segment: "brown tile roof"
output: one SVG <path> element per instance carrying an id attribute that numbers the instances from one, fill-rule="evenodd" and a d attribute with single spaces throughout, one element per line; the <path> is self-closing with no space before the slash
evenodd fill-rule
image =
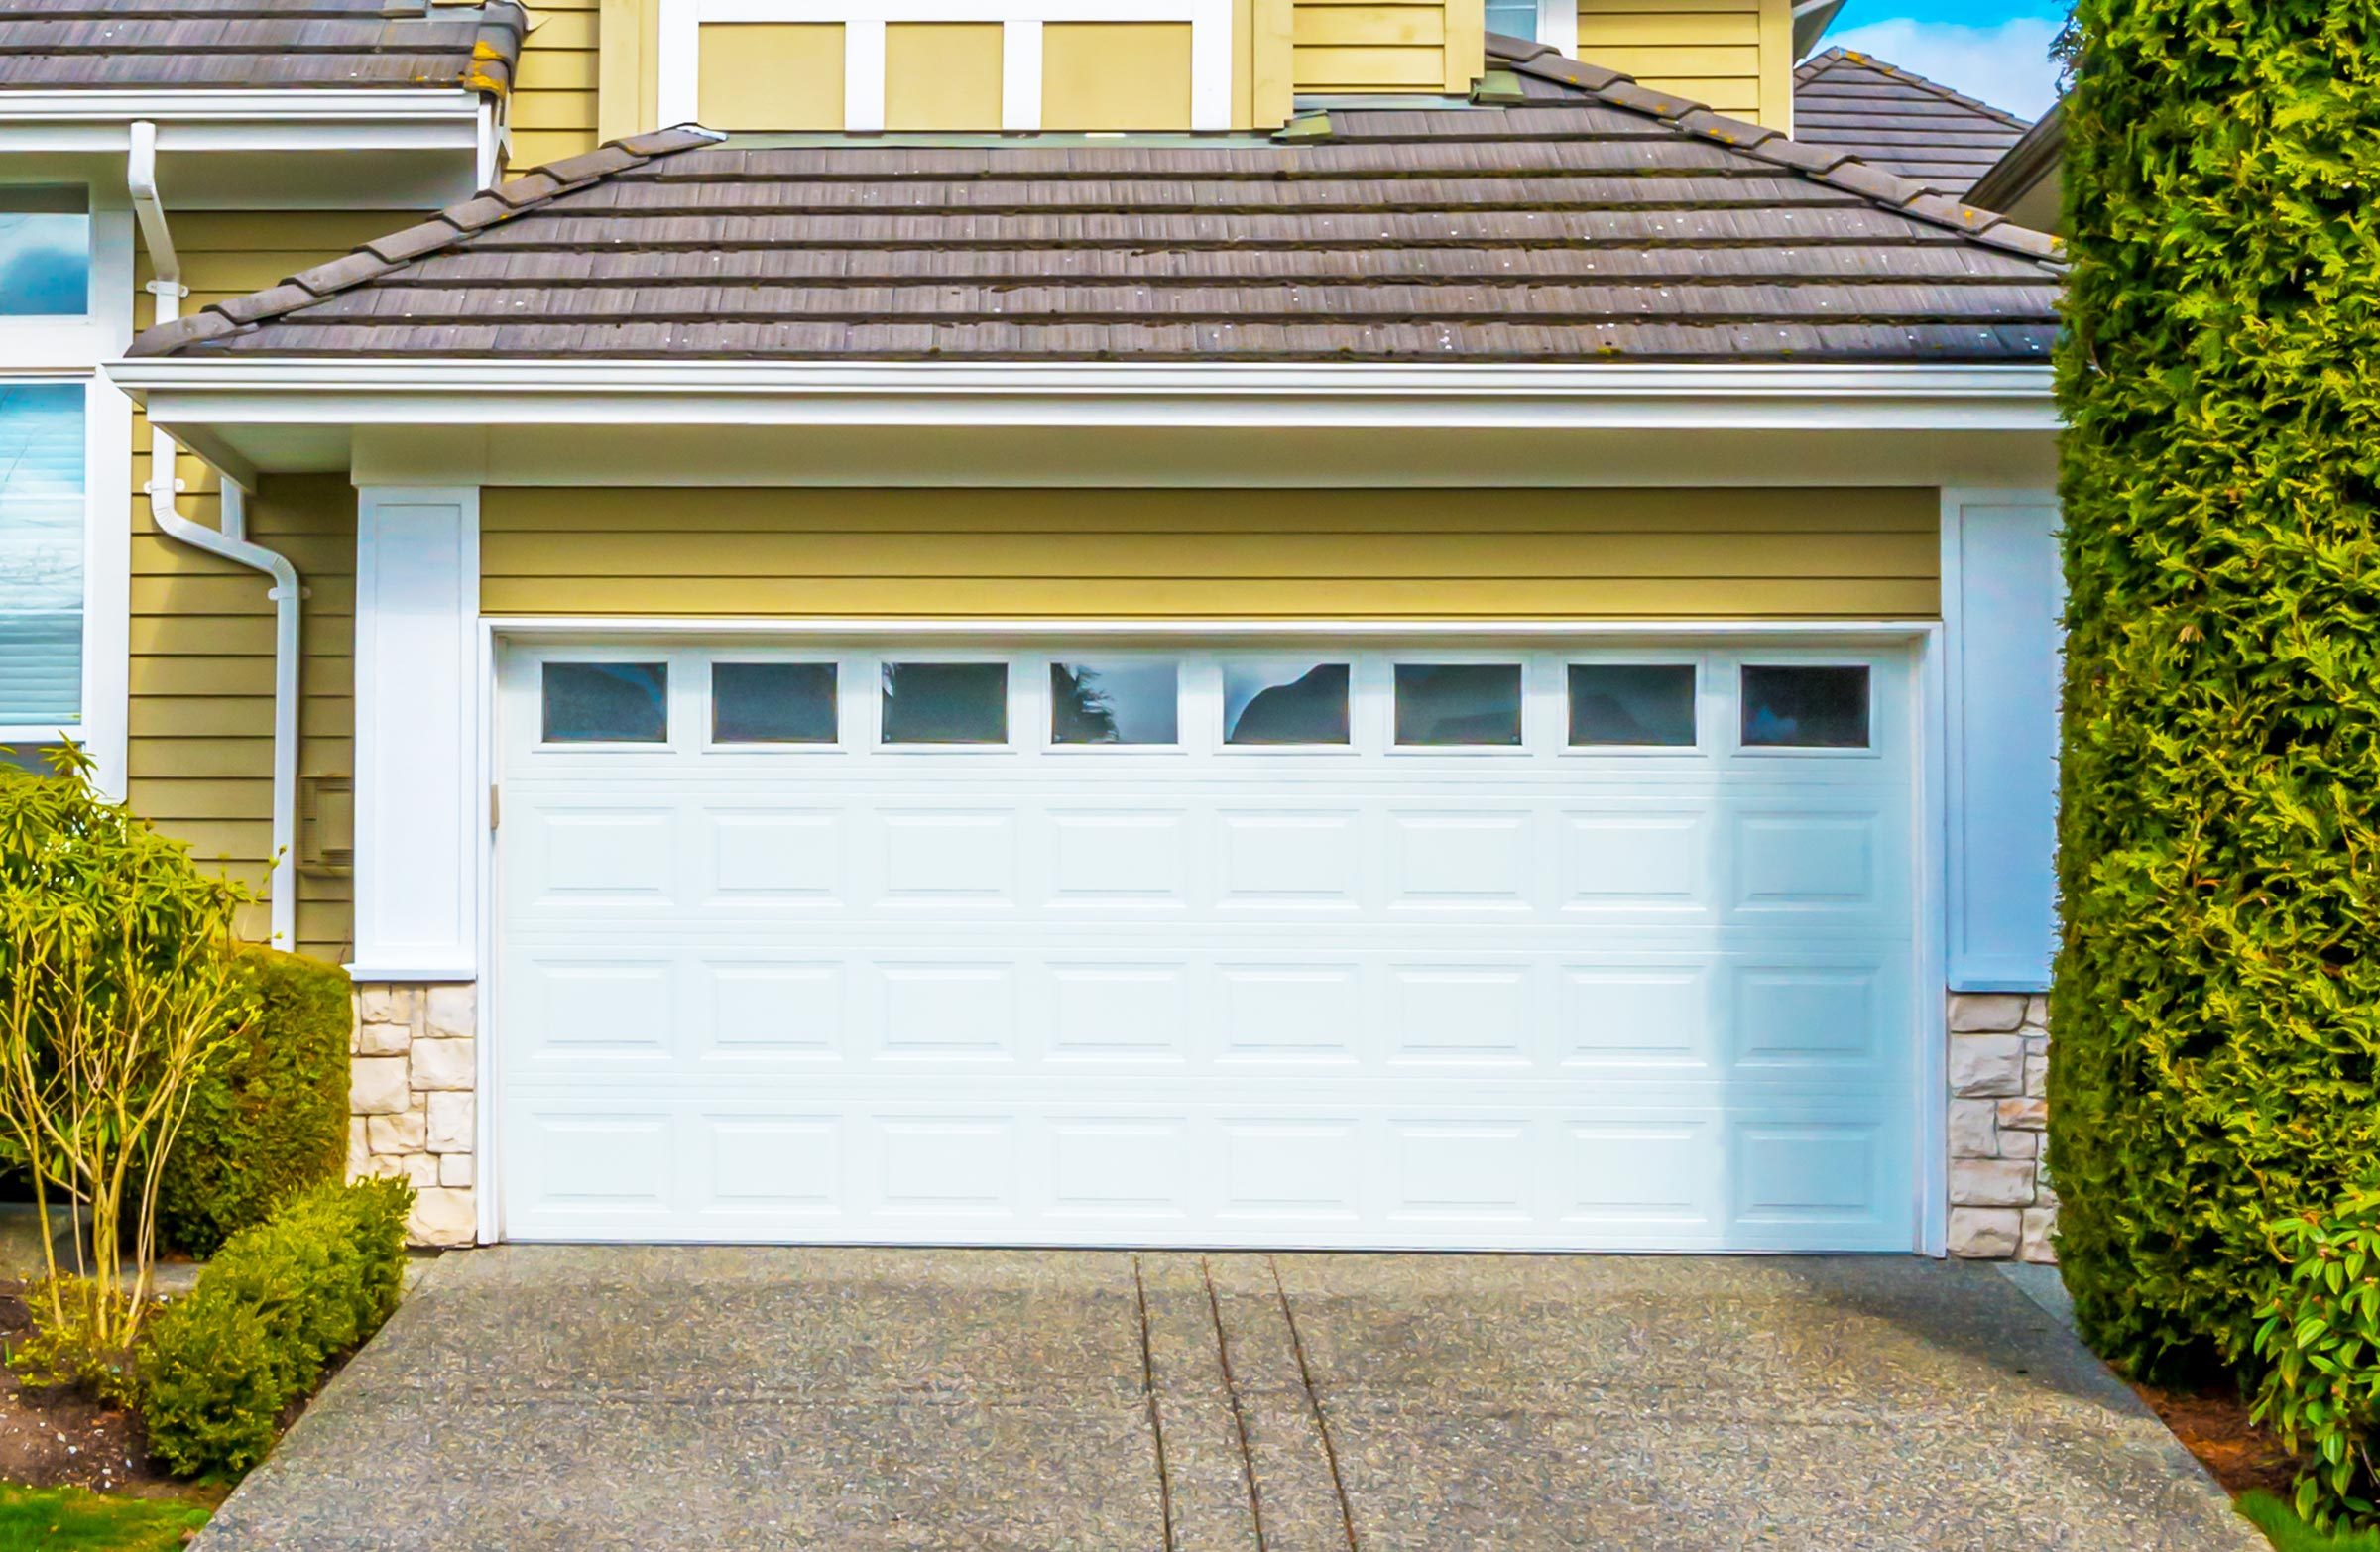
<path id="1" fill-rule="evenodd" d="M 469 6 L 430 6 L 427 0 L 0 0 L 0 90 L 445 87 L 501 94 L 509 91 L 528 19 L 522 5 L 508 0 Z"/>
<path id="2" fill-rule="evenodd" d="M 631 138 L 549 166 L 259 295 L 213 305 L 136 340 L 134 355 L 732 359 L 2032 362 L 2048 357 L 2063 270 L 2054 241 L 1860 165 L 1514 40 L 1490 44 L 1530 100 L 1516 106 L 1333 110 L 1270 139 L 1021 137 L 919 143 L 824 136 L 732 140 L 692 127 Z"/>
<path id="3" fill-rule="evenodd" d="M 1961 198 L 2026 132 L 2028 121 L 1863 54 L 1834 48 L 1810 59 L 1797 67 L 1794 107 L 1794 135 L 1805 144 L 1844 149 L 1876 166 L 1926 184 L 1935 191 Z"/>

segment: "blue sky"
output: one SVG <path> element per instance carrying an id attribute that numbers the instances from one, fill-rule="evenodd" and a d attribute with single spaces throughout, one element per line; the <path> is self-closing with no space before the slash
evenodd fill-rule
<path id="1" fill-rule="evenodd" d="M 1858 50 L 2028 118 L 2036 117 L 2054 102 L 2057 68 L 2046 55 L 2067 8 L 2056 0 L 1849 0 L 1821 44 Z"/>

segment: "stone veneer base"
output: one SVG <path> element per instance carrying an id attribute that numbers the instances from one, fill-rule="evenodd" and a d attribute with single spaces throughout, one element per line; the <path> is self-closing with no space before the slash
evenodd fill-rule
<path id="1" fill-rule="evenodd" d="M 412 1181 L 417 1193 L 409 1228 L 415 1245 L 459 1248 L 476 1243 L 475 1178 L 476 995 L 472 985 L 402 985 L 363 983 L 355 987 L 347 1177 L 401 1176 Z"/>
<path id="2" fill-rule="evenodd" d="M 1949 1251 L 1959 1257 L 2055 1262 L 2054 1238 L 2058 1200 L 2050 1181 L 2046 1154 L 2047 1083 L 2050 1034 L 2046 997 L 2035 995 L 1952 993 L 1949 998 Z"/>

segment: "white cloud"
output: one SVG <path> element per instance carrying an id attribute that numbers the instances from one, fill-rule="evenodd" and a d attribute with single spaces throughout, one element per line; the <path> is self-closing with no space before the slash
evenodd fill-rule
<path id="1" fill-rule="evenodd" d="M 1827 35 L 1822 45 L 1859 52 L 2028 119 L 2038 118 L 2055 103 L 2059 66 L 2048 55 L 2059 25 L 2045 18 L 2022 17 L 1983 27 L 1893 18 Z"/>

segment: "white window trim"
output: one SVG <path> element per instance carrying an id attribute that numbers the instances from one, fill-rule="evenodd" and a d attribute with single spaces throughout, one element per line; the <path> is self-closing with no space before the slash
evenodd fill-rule
<path id="1" fill-rule="evenodd" d="M 1575 58 L 1577 53 L 1579 6 L 1576 0 L 1538 0 L 1537 41 L 1568 57 Z"/>
<path id="2" fill-rule="evenodd" d="M 1233 0 L 663 0 L 656 43 L 657 114 L 663 124 L 699 122 L 699 34 L 704 24 L 813 23 L 845 26 L 845 129 L 859 133 L 885 130 L 886 26 L 892 23 L 983 22 L 1003 25 L 1003 130 L 1031 131 L 1041 129 L 1042 24 L 1053 22 L 1177 22 L 1191 26 L 1192 83 L 1191 128 L 1200 132 L 1231 129 Z"/>
<path id="3" fill-rule="evenodd" d="M 62 380 L 85 383 L 85 516 L 83 630 L 79 719 L 69 727 L 0 723 L 0 744 L 54 743 L 63 730 L 94 763 L 93 782 L 107 798 L 121 800 L 127 778 L 130 524 L 125 515 L 131 491 L 132 405 L 100 368 L 121 357 L 133 334 L 133 224 L 130 210 L 98 208 L 93 189 L 88 313 L 81 319 L 0 318 L 0 381 Z"/>

